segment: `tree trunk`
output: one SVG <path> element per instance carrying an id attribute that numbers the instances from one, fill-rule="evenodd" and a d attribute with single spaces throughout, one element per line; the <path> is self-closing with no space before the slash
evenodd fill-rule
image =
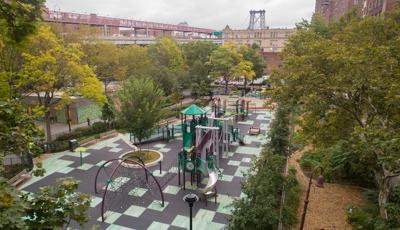
<path id="1" fill-rule="evenodd" d="M 244 81 L 244 93 L 243 91 L 242 96 L 245 96 L 247 91 L 246 92 L 247 84 L 247 79 L 245 76 Z"/>
<path id="2" fill-rule="evenodd" d="M 69 130 L 69 132 L 70 134 L 72 130 L 71 125 L 70 110 L 70 106 L 68 105 L 66 105 L 66 108 L 67 122 Z"/>
<path id="3" fill-rule="evenodd" d="M 50 115 L 51 115 L 50 111 L 46 111 L 45 114 L 45 120 L 46 132 L 47 142 L 51 142 L 52 141 L 51 130 L 51 124 Z"/>
<path id="4" fill-rule="evenodd" d="M 224 77 L 225 85 L 225 94 L 228 94 L 228 84 L 227 77 Z"/>
<path id="5" fill-rule="evenodd" d="M 104 95 L 107 95 L 107 84 L 108 86 L 107 80 L 105 80 L 103 81 L 104 85 Z"/>
<path id="6" fill-rule="evenodd" d="M 375 178 L 377 181 L 378 185 L 379 193 L 378 197 L 379 211 L 381 218 L 386 219 L 388 219 L 388 215 L 387 213 L 386 206 L 390 193 L 390 178 L 385 176 L 383 172 L 379 172 L 375 171 Z"/>

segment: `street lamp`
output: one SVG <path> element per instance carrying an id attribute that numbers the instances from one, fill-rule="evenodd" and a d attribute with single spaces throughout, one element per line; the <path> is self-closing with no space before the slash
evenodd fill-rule
<path id="1" fill-rule="evenodd" d="M 183 200 L 189 204 L 190 212 L 190 228 L 188 229 L 192 230 L 192 208 L 195 202 L 196 202 L 200 199 L 199 198 L 196 194 L 191 193 L 186 195 L 183 198 Z"/>
<path id="2" fill-rule="evenodd" d="M 307 209 L 309 201 L 309 197 L 311 188 L 312 180 L 314 174 L 319 168 L 321 172 L 321 174 L 318 178 L 316 184 L 317 187 L 322 188 L 324 187 L 324 177 L 322 176 L 323 172 L 323 168 L 321 166 L 317 166 L 311 173 L 309 181 L 308 188 L 305 200 L 304 201 L 304 207 L 301 221 L 300 230 L 303 230 L 304 226 Z"/>

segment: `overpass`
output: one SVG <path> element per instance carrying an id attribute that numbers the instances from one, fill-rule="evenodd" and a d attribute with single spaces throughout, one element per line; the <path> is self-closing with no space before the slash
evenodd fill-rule
<path id="1" fill-rule="evenodd" d="M 111 42 L 117 45 L 130 45 L 134 44 L 141 45 L 147 45 L 155 43 L 156 39 L 155 37 L 131 37 L 121 36 L 117 36 L 115 37 L 98 37 L 98 40 L 99 39 Z M 224 40 L 217 38 L 195 38 L 175 37 L 175 40 L 179 43 L 183 43 L 183 44 L 196 41 L 210 41 L 214 43 L 215 44 L 222 44 Z"/>
<path id="2" fill-rule="evenodd" d="M 145 43 L 146 39 L 140 38 L 138 37 L 154 37 L 162 35 L 169 35 L 175 37 L 182 37 L 182 39 L 196 38 L 200 39 L 211 38 L 215 38 L 213 34 L 215 30 L 188 26 L 187 24 L 181 24 L 177 25 L 128 19 L 99 16 L 95 14 L 83 14 L 58 11 L 46 9 L 43 14 L 42 17 L 45 22 L 62 24 L 63 28 L 74 30 L 78 30 L 80 25 L 86 25 L 100 29 L 100 33 L 103 38 L 112 37 L 111 40 L 116 42 L 121 40 L 113 39 L 116 37 L 120 38 L 122 36 L 129 37 L 126 41 Z M 130 37 L 136 37 L 138 39 L 133 39 Z"/>

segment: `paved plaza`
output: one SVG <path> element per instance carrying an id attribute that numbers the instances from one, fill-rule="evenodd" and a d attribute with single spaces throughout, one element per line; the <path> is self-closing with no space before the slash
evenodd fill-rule
<path id="1" fill-rule="evenodd" d="M 170 142 L 161 141 L 142 145 L 143 148 L 157 150 L 163 153 L 162 171 L 156 166 L 149 168 L 162 185 L 165 201 L 164 207 L 161 207 L 161 200 L 156 191 L 151 192 L 147 189 L 142 187 L 131 187 L 129 192 L 117 194 L 108 198 L 118 200 L 117 205 L 105 205 L 105 221 L 101 222 L 101 205 L 103 189 L 96 195 L 94 189 L 95 175 L 101 165 L 108 160 L 116 158 L 120 155 L 133 149 L 120 137 L 115 137 L 88 147 L 87 152 L 83 154 L 83 165 L 80 165 L 79 153 L 66 151 L 54 154 L 43 162 L 46 172 L 46 177 L 35 177 L 22 186 L 22 190 L 26 192 L 37 191 L 40 187 L 53 184 L 58 178 L 73 177 L 80 181 L 79 191 L 93 195 L 90 212 L 90 221 L 85 227 L 80 227 L 72 222 L 71 227 L 82 229 L 89 229 L 94 225 L 99 225 L 101 229 L 111 230 L 146 229 L 189 229 L 189 205 L 182 200 L 183 196 L 192 192 L 200 194 L 200 190 L 196 188 L 196 184 L 190 185 L 189 174 L 186 174 L 186 191 L 178 183 L 178 177 L 176 168 L 177 156 L 182 146 L 182 140 L 179 136 Z M 220 157 L 220 176 L 217 184 L 218 194 L 217 203 L 214 203 L 214 198 L 210 198 L 208 202 L 200 201 L 196 203 L 193 210 L 194 222 L 194 229 L 223 229 L 227 224 L 232 209 L 231 205 L 232 201 L 242 196 L 240 185 L 247 171 L 252 166 L 252 158 L 260 154 L 262 145 L 267 142 L 266 134 L 269 129 L 269 124 L 272 118 L 270 113 L 266 111 L 259 111 L 249 114 L 248 120 L 238 123 L 245 145 L 240 146 L 234 143 L 229 147 L 229 153 Z M 122 175 L 118 175 L 113 181 L 114 185 L 110 190 L 109 195 L 117 191 L 119 186 L 127 185 L 132 178 Z M 251 126 L 258 126 L 261 130 L 261 134 L 257 136 L 250 136 L 246 134 Z M 201 183 L 203 184 L 207 182 L 206 176 Z"/>

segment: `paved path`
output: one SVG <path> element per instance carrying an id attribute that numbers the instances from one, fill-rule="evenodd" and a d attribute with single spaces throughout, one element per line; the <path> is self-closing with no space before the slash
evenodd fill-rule
<path id="1" fill-rule="evenodd" d="M 309 230 L 323 229 L 328 230 L 333 229 L 339 230 L 353 229 L 347 222 L 347 211 L 350 206 L 358 206 L 364 203 L 361 188 L 353 186 L 337 184 L 325 183 L 323 188 L 319 188 L 313 185 L 312 186 L 309 201 L 310 199 L 304 229 Z M 309 179 L 308 177 L 304 175 L 298 163 L 298 161 L 304 153 L 312 149 L 309 145 L 307 147 L 294 153 L 289 160 L 289 165 L 293 167 L 297 170 L 297 177 L 302 188 L 302 193 L 300 199 L 300 206 L 298 212 L 299 222 L 303 211 L 305 196 Z M 298 225 L 293 229 L 299 229 Z"/>

